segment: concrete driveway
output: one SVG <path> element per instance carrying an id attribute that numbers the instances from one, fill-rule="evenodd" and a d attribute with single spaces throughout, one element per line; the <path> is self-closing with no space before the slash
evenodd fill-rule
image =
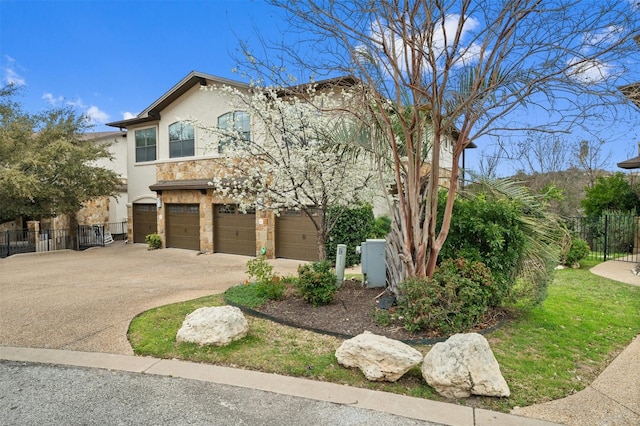
<path id="1" fill-rule="evenodd" d="M 60 349 L 121 354 L 133 354 L 126 336 L 129 324 L 135 315 L 151 308 L 222 292 L 246 279 L 245 266 L 249 257 L 224 254 L 198 254 L 194 251 L 171 249 L 149 251 L 144 244 L 125 244 L 118 242 L 104 248 L 97 248 L 80 252 L 70 251 L 17 255 L 0 260 L 0 345 L 26 347 Z M 295 273 L 300 261 L 278 259 L 272 262 L 279 273 Z"/>

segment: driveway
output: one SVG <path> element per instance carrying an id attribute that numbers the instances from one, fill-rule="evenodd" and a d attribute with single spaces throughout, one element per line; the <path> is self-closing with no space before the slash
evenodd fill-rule
<path id="1" fill-rule="evenodd" d="M 97 248 L 80 252 L 70 251 L 17 255 L 0 260 L 0 345 L 124 354 L 134 353 L 126 337 L 129 324 L 135 315 L 151 308 L 222 292 L 228 288 L 245 280 L 245 264 L 249 257 L 216 253 L 200 255 L 194 251 L 176 249 L 148 250 L 144 244 L 125 244 L 118 242 L 104 248 Z M 300 261 L 277 259 L 272 262 L 279 273 L 295 273 Z"/>

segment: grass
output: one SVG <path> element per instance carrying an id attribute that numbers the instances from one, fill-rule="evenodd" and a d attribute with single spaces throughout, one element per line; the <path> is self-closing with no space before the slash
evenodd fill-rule
<path id="1" fill-rule="evenodd" d="M 640 288 L 622 284 L 591 274 L 587 269 L 598 262 L 586 261 L 581 269 L 558 270 L 554 283 L 549 288 L 549 296 L 542 306 L 526 311 L 518 311 L 515 319 L 487 336 L 512 394 L 510 398 L 471 398 L 457 403 L 507 412 L 515 406 L 525 406 L 567 396 L 586 387 L 631 340 L 640 330 Z M 415 368 L 395 383 L 368 382 L 358 370 L 342 368 L 335 359 L 334 353 L 343 340 L 285 326 L 249 316 L 250 330 L 248 337 L 222 348 L 175 343 L 175 335 L 186 315 L 199 307 L 223 305 L 222 294 L 186 302 L 161 307 L 142 313 L 131 322 L 129 338 L 136 354 L 167 358 L 175 358 L 302 377 L 438 400 L 443 400 L 423 380 L 419 369 Z M 415 346 L 425 355 L 429 346 Z"/>

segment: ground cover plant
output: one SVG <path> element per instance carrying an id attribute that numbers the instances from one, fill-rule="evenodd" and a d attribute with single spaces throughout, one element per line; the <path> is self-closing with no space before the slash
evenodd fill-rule
<path id="1" fill-rule="evenodd" d="M 515 406 L 525 406 L 567 396 L 586 387 L 640 331 L 640 288 L 618 283 L 592 274 L 587 270 L 596 262 L 583 260 L 581 269 L 567 269 L 559 271 L 549 289 L 549 296 L 542 305 L 525 310 L 514 310 L 512 319 L 497 330 L 486 335 L 512 393 L 510 398 L 470 398 L 457 403 L 507 412 Z M 199 307 L 225 304 L 223 295 L 216 295 L 194 300 L 165 306 L 142 313 L 132 321 L 129 331 L 129 339 L 136 354 L 164 358 L 175 358 L 302 377 L 438 400 L 443 400 L 423 381 L 419 369 L 414 369 L 394 384 L 368 382 L 358 370 L 345 369 L 338 365 L 333 354 L 343 339 L 281 325 L 267 320 L 248 316 L 250 330 L 247 337 L 222 348 L 175 342 L 175 336 L 186 315 Z M 430 346 L 413 345 L 425 355 Z M 246 291 L 249 286 L 241 285 L 233 291 Z"/>

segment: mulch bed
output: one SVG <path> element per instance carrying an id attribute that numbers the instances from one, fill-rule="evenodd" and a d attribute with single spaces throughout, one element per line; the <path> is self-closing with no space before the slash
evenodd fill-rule
<path id="1" fill-rule="evenodd" d="M 269 301 L 260 307 L 255 309 L 258 313 L 285 324 L 344 337 L 351 337 L 367 331 L 390 338 L 407 342 L 431 344 L 448 337 L 435 332 L 420 332 L 416 333 L 407 331 L 400 322 L 393 323 L 388 326 L 380 326 L 374 319 L 373 312 L 379 305 L 379 301 L 389 294 L 380 288 L 364 288 L 359 281 L 346 281 L 344 285 L 339 289 L 332 303 L 324 306 L 314 307 L 302 299 L 293 289 L 288 289 L 285 299 L 277 301 Z M 505 317 L 505 313 L 501 311 L 495 311 L 490 313 L 480 326 L 471 331 L 481 332 L 497 327 Z"/>

